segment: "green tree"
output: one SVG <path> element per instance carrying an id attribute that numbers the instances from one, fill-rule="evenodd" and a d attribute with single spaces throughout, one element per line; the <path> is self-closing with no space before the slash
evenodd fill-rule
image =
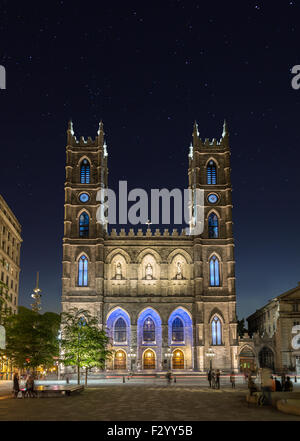
<path id="1" fill-rule="evenodd" d="M 53 357 L 57 357 L 59 354 L 58 332 L 60 327 L 60 317 L 57 313 L 48 312 L 40 314 L 24 307 L 19 307 L 19 314 L 4 317 L 4 325 L 6 332 L 6 349 L 1 351 L 1 355 L 6 355 L 12 361 L 13 365 L 21 369 L 26 368 L 31 368 L 34 370 L 39 366 L 46 368 L 53 365 Z"/>
<path id="2" fill-rule="evenodd" d="M 94 367 L 104 368 L 106 359 L 110 357 L 111 353 L 107 348 L 109 340 L 104 330 L 99 329 L 97 319 L 91 316 L 87 310 L 74 308 L 67 313 L 62 314 L 61 361 L 66 366 L 77 366 L 77 383 L 80 384 L 80 369 L 85 368 L 85 381 L 87 385 L 87 378 L 88 370 Z"/>
<path id="3" fill-rule="evenodd" d="M 237 320 L 237 331 L 240 338 L 242 338 L 244 334 L 248 332 L 247 328 L 245 326 L 245 320 L 243 317 L 241 320 Z"/>

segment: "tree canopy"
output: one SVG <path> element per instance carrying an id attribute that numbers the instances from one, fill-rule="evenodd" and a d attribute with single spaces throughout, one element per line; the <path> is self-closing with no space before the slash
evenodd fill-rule
<path id="1" fill-rule="evenodd" d="M 47 368 L 53 365 L 53 357 L 58 357 L 59 351 L 58 333 L 60 326 L 60 315 L 52 312 L 48 312 L 41 314 L 24 307 L 19 307 L 19 313 L 15 315 L 6 316 L 3 321 L 6 332 L 6 349 L 1 350 L 1 355 L 5 355 L 12 361 L 13 365 L 19 368 L 36 368 L 41 365 Z"/>
<path id="2" fill-rule="evenodd" d="M 112 354 L 107 348 L 109 340 L 104 330 L 99 329 L 97 318 L 92 317 L 87 310 L 74 308 L 67 313 L 62 314 L 61 359 L 65 366 L 76 366 L 78 375 L 78 383 L 80 383 L 80 369 L 85 367 L 86 371 L 94 367 L 104 368 L 106 359 Z"/>

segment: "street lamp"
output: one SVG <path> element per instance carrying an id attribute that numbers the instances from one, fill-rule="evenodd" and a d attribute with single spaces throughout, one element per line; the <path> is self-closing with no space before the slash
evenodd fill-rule
<path id="1" fill-rule="evenodd" d="M 130 360 L 130 363 L 131 369 L 129 370 L 133 371 L 133 360 L 136 356 L 136 354 L 134 352 L 133 348 L 130 347 L 129 351 L 128 356 Z"/>
<path id="2" fill-rule="evenodd" d="M 169 366 L 169 370 L 171 370 L 171 360 L 173 356 L 173 353 L 171 352 L 171 348 L 168 348 L 167 351 L 169 351 L 165 353 L 165 357 L 169 360 L 168 364 Z"/>
<path id="3" fill-rule="evenodd" d="M 210 370 L 212 370 L 212 360 L 215 355 L 215 353 L 214 353 L 212 348 L 208 348 L 207 353 L 206 351 L 206 355 L 209 359 L 210 363 Z"/>

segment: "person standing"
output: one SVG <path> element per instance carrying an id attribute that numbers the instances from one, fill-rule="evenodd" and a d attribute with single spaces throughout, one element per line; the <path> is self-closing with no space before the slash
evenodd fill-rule
<path id="1" fill-rule="evenodd" d="M 233 371 L 232 371 L 230 377 L 230 381 L 233 389 L 234 387 L 235 389 L 235 375 Z"/>
<path id="2" fill-rule="evenodd" d="M 14 373 L 13 382 L 13 393 L 15 398 L 17 398 L 18 394 L 20 390 L 19 385 L 19 376 L 17 372 Z"/>
<path id="3" fill-rule="evenodd" d="M 212 388 L 215 389 L 216 383 L 216 376 L 214 371 L 212 371 L 211 376 L 211 380 Z"/>
<path id="4" fill-rule="evenodd" d="M 209 383 L 209 386 L 211 389 L 212 385 L 212 373 L 210 369 L 208 372 L 207 378 Z"/>
<path id="5" fill-rule="evenodd" d="M 220 370 L 218 369 L 216 373 L 216 388 L 219 389 L 220 389 Z"/>

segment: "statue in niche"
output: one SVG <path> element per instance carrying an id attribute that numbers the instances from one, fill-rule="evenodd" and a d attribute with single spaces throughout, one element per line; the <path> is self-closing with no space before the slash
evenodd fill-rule
<path id="1" fill-rule="evenodd" d="M 146 266 L 145 273 L 147 281 L 148 280 L 153 279 L 153 269 L 151 264 L 149 262 Z"/>
<path id="2" fill-rule="evenodd" d="M 177 268 L 176 279 L 183 279 L 182 268 L 182 263 L 178 261 L 177 264 Z"/>
<path id="3" fill-rule="evenodd" d="M 116 266 L 116 273 L 115 278 L 118 279 L 122 279 L 122 267 L 120 262 L 118 262 Z"/>

